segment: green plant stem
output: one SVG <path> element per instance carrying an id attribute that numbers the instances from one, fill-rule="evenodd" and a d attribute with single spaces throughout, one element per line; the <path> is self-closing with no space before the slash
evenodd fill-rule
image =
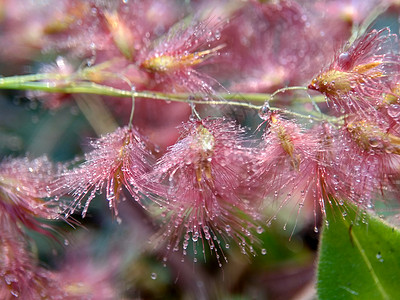
<path id="1" fill-rule="evenodd" d="M 270 96 L 269 102 L 270 101 L 277 95 L 277 94 L 287 92 L 285 91 L 298 90 L 305 90 L 305 91 L 309 88 L 302 86 L 293 86 L 289 87 L 285 87 L 277 90 L 273 93 Z"/>
<path id="2" fill-rule="evenodd" d="M 148 91 L 135 91 L 119 89 L 87 81 L 68 81 L 75 77 L 57 74 L 37 74 L 33 75 L 28 75 L 0 78 L 0 89 L 30 90 L 34 90 L 52 93 L 79 94 L 93 94 L 119 97 L 142 98 L 198 104 L 217 105 L 225 105 L 240 106 L 258 110 L 263 106 L 252 103 L 265 103 L 266 101 L 272 101 L 276 94 L 291 90 L 306 90 L 306 87 L 289 87 L 278 90 L 272 94 L 250 93 L 220 93 L 208 96 L 209 100 L 204 100 L 202 95 L 192 95 L 185 93 L 174 94 Z M 280 111 L 283 113 L 296 117 L 311 119 L 318 121 L 334 121 L 337 119 L 323 114 L 320 118 L 312 115 L 305 115 L 288 110 L 279 108 L 271 108 L 271 110 Z M 314 102 L 325 101 L 323 96 L 311 98 Z M 300 98 L 300 102 L 311 102 L 309 97 Z M 66 83 L 60 83 L 52 82 L 52 80 L 66 80 Z M 79 72 L 75 78 L 79 78 Z M 40 80 L 49 80 L 47 81 L 38 81 Z"/>
<path id="3" fill-rule="evenodd" d="M 185 93 L 175 94 L 152 92 L 145 91 L 141 92 L 133 92 L 102 85 L 86 81 L 74 82 L 74 79 L 85 79 L 86 70 L 81 72 L 73 75 L 53 74 L 51 73 L 15 76 L 0 78 L 0 89 L 40 90 L 45 92 L 74 93 L 81 93 L 96 94 L 120 97 L 137 97 L 150 98 L 171 101 L 186 100 L 191 96 L 195 101 L 201 99 L 202 95 L 192 95 Z M 220 93 L 214 96 L 212 95 L 208 96 L 217 101 L 219 99 L 243 101 L 248 101 L 258 103 L 263 103 L 267 100 L 269 100 L 279 93 L 290 90 L 306 90 L 306 87 L 287 87 L 276 91 L 272 94 L 260 93 Z M 297 97 L 295 102 L 310 102 L 309 97 Z M 325 102 L 324 96 L 317 96 L 312 98 L 314 102 Z M 66 84 L 51 82 L 59 80 L 69 80 L 72 82 Z M 49 80 L 50 82 L 40 82 L 40 80 Z M 199 103 L 205 103 L 202 99 Z"/>

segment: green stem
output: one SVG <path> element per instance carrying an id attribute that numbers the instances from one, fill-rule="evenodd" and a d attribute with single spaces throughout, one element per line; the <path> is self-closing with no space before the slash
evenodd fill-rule
<path id="1" fill-rule="evenodd" d="M 50 81 L 72 78 L 70 76 L 55 74 L 36 74 L 32 75 L 28 75 L 0 78 L 0 89 L 34 90 L 53 93 L 80 94 L 93 94 L 118 97 L 142 98 L 162 100 L 197 104 L 218 105 L 228 105 L 245 107 L 258 110 L 263 106 L 251 103 L 252 102 L 264 104 L 267 101 L 272 101 L 275 95 L 290 90 L 307 90 L 307 87 L 288 87 L 277 90 L 273 94 L 247 93 L 234 94 L 230 93 L 223 93 L 207 96 L 213 100 L 203 100 L 202 95 L 192 95 L 185 93 L 176 94 L 146 91 L 132 91 L 115 88 L 86 81 L 69 82 L 64 84 Z M 271 108 L 271 110 L 278 110 L 283 113 L 297 117 L 316 120 L 316 121 L 337 120 L 332 117 L 323 115 L 320 117 L 309 115 L 305 115 L 288 110 L 277 108 Z M 324 96 L 312 98 L 312 100 L 308 97 L 300 98 L 299 102 L 321 101 L 325 101 Z M 48 82 L 38 80 L 49 80 Z M 78 76 L 74 78 L 79 78 L 79 74 Z"/>
<path id="2" fill-rule="evenodd" d="M 274 97 L 275 96 L 280 93 L 283 93 L 287 91 L 294 90 L 306 90 L 309 88 L 302 86 L 291 86 L 289 87 L 285 87 L 277 90 L 273 93 L 271 94 L 269 100 L 267 101 L 271 101 Z"/>
<path id="3" fill-rule="evenodd" d="M 131 91 L 118 89 L 85 81 L 77 82 L 72 82 L 75 79 L 84 79 L 87 71 L 83 70 L 82 72 L 74 75 L 52 74 L 39 74 L 15 76 L 0 78 L 0 89 L 38 90 L 48 92 L 71 93 L 80 93 L 97 94 L 121 97 L 132 97 Z M 218 99 L 256 102 L 257 103 L 263 103 L 267 100 L 271 100 L 277 94 L 289 90 L 306 90 L 306 87 L 287 87 L 278 90 L 272 94 L 260 93 L 221 93 L 210 97 L 218 101 Z M 148 98 L 151 94 L 151 98 L 165 100 L 177 101 L 179 99 L 188 99 L 190 95 L 186 93 L 178 94 L 158 93 L 146 92 L 139 92 L 133 96 Z M 69 79 L 72 81 L 66 85 L 58 84 L 50 81 L 64 80 Z M 300 98 L 296 98 L 296 102 L 311 102 L 305 97 Z M 316 102 L 324 102 L 324 97 L 322 96 L 312 98 Z M 201 99 L 202 95 L 194 95 L 193 99 Z M 49 82 L 38 82 L 41 80 L 49 80 Z"/>
<path id="4" fill-rule="evenodd" d="M 33 82 L 41 80 L 59 80 L 67 78 L 71 76 L 72 75 L 66 75 L 47 73 L 40 73 L 42 74 L 23 75 L 19 76 L 1 77 L 0 80 L 0 86 L 3 88 L 7 88 L 8 85 L 13 85 L 28 82 Z"/>
<path id="5" fill-rule="evenodd" d="M 219 100 L 209 100 L 211 101 L 197 100 L 201 97 L 193 97 L 194 99 L 188 100 L 188 94 L 173 94 L 156 92 L 146 91 L 130 91 L 124 90 L 89 82 L 82 82 L 70 84 L 66 86 L 60 85 L 55 85 L 51 83 L 35 82 L 24 82 L 2 85 L 0 81 L 0 89 L 32 90 L 44 91 L 45 92 L 73 94 L 77 93 L 94 94 L 119 97 L 149 98 L 153 99 L 169 101 L 182 102 L 186 103 L 191 102 L 197 104 L 222 105 L 231 105 L 242 106 L 255 109 L 258 109 L 262 106 L 243 102 Z M 241 98 L 246 98 L 246 95 L 241 95 Z M 224 96 L 218 95 L 218 99 Z M 236 99 L 237 97 L 231 97 L 232 99 Z M 252 98 L 247 100 L 253 100 Z"/>

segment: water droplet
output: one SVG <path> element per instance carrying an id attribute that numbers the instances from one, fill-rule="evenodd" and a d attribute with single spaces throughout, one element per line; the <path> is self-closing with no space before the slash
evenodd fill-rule
<path id="1" fill-rule="evenodd" d="M 257 229 L 257 233 L 259 234 L 263 233 L 264 230 L 263 229 L 261 226 L 258 226 Z"/>
<path id="2" fill-rule="evenodd" d="M 157 273 L 154 273 L 154 271 L 151 275 L 151 279 L 155 280 L 157 277 Z"/>
<path id="3" fill-rule="evenodd" d="M 388 115 L 393 118 L 398 118 L 400 115 L 400 105 L 396 104 L 393 104 L 389 106 L 387 110 Z"/>
<path id="4" fill-rule="evenodd" d="M 320 231 L 318 229 L 315 225 L 314 230 L 314 232 L 317 233 Z"/>
<path id="5" fill-rule="evenodd" d="M 10 291 L 10 292 L 14 297 L 18 298 L 19 297 L 19 293 L 17 291 L 13 290 Z"/>
<path id="6" fill-rule="evenodd" d="M 260 118 L 264 120 L 269 120 L 271 116 L 271 112 L 270 107 L 268 102 L 266 102 L 260 109 L 258 113 Z"/>
<path id="7" fill-rule="evenodd" d="M 389 154 L 393 153 L 395 151 L 395 147 L 394 147 L 390 145 L 389 145 L 385 148 L 385 152 Z"/>
<path id="8" fill-rule="evenodd" d="M 379 262 L 384 262 L 384 258 L 383 260 L 381 253 L 379 251 L 376 255 L 376 259 L 377 258 Z"/>
<path id="9" fill-rule="evenodd" d="M 69 245 L 69 242 L 66 238 L 64 241 L 64 245 L 67 246 Z"/>
<path id="10" fill-rule="evenodd" d="M 370 137 L 369 140 L 368 140 L 371 147 L 374 148 L 382 147 L 382 143 L 381 142 L 378 138 L 374 137 Z"/>
<path id="11" fill-rule="evenodd" d="M 340 54 L 338 58 L 338 61 L 341 66 L 342 67 L 346 68 L 348 65 L 349 63 L 350 65 L 351 60 L 350 56 L 348 52 L 344 52 Z"/>
<path id="12" fill-rule="evenodd" d="M 261 251 L 261 253 L 262 255 L 266 255 L 267 251 L 264 247 Z"/>
<path id="13" fill-rule="evenodd" d="M 192 237 L 193 242 L 197 242 L 199 237 L 199 233 L 197 232 L 195 232 Z"/>
<path id="14" fill-rule="evenodd" d="M 6 274 L 4 277 L 4 281 L 5 280 L 7 285 L 11 285 L 13 282 L 17 282 L 18 281 L 16 277 L 15 276 L 10 274 Z"/>

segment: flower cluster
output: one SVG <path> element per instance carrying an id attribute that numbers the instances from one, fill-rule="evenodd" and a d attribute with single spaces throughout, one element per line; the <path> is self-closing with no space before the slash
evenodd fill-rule
<path id="1" fill-rule="evenodd" d="M 151 154 L 147 149 L 138 132 L 131 128 L 126 127 L 117 129 L 114 133 L 105 136 L 91 143 L 93 150 L 85 155 L 85 162 L 75 168 L 69 169 L 67 166 L 65 169 L 52 184 L 54 188 L 53 187 L 52 194 L 71 194 L 74 200 L 66 215 L 73 213 L 77 207 L 80 208 L 82 200 L 88 196 L 81 215 L 85 216 L 90 203 L 97 193 L 102 193 L 104 189 L 106 193 L 106 198 L 115 215 L 118 215 L 117 204 L 119 201 L 124 199 L 123 192 L 123 186 L 127 189 L 133 198 L 140 202 L 141 194 L 145 193 L 142 187 L 144 186 L 143 175 L 150 170 L 149 164 L 152 158 Z"/>
<path id="2" fill-rule="evenodd" d="M 248 163 L 251 152 L 243 146 L 243 138 L 239 135 L 244 133 L 231 122 L 219 119 L 213 120 L 205 119 L 200 121 L 192 121 L 183 125 L 180 140 L 168 150 L 157 163 L 151 175 L 160 183 L 164 183 L 166 186 L 161 194 L 168 202 L 166 226 L 163 230 L 163 236 L 170 240 L 167 247 L 177 250 L 180 243 L 180 238 L 184 235 L 182 247 L 186 251 L 190 239 L 195 243 L 200 239 L 202 244 L 206 243 L 217 252 L 220 247 L 220 234 L 225 240 L 229 237 L 236 239 L 245 253 L 248 247 L 247 237 L 251 235 L 250 230 L 259 218 L 255 199 L 245 200 L 240 197 L 246 188 L 243 184 L 248 172 Z M 239 213 L 244 213 L 250 217 L 250 221 L 240 218 Z"/>
<path id="3" fill-rule="evenodd" d="M 378 31 L 374 30 L 359 38 L 351 45 L 337 55 L 328 69 L 314 78 L 309 86 L 310 89 L 316 90 L 324 94 L 334 106 L 343 113 L 364 111 L 368 112 L 369 108 L 374 109 L 378 106 L 383 105 L 387 102 L 392 102 L 388 100 L 393 93 L 393 84 L 398 81 L 399 58 L 398 57 L 397 36 L 390 33 L 390 29 L 386 28 Z"/>
<path id="4" fill-rule="evenodd" d="M 58 201 L 43 200 L 51 196 L 50 182 L 54 179 L 57 173 L 56 169 L 45 156 L 34 160 L 24 159 L 8 159 L 3 161 L 0 166 L 0 267 L 0 298 L 5 299 L 13 299 L 17 298 L 28 299 L 77 299 L 83 297 L 92 297 L 102 282 L 94 283 L 76 279 L 65 281 L 65 275 L 72 272 L 64 270 L 60 273 L 52 272 L 38 265 L 30 248 L 26 230 L 32 230 L 55 239 L 54 228 L 47 222 L 63 219 Z M 85 287 L 83 291 L 70 287 L 78 284 Z"/>
<path id="5" fill-rule="evenodd" d="M 0 165 L 0 298 L 73 299 L 94 297 L 104 281 L 104 294 L 117 297 L 106 274 L 96 282 L 85 282 L 85 292 L 74 286 L 78 280 L 66 268 L 53 273 L 38 265 L 28 243 L 27 229 L 53 237 L 49 221 L 72 220 L 71 215 L 89 216 L 93 199 L 103 196 L 117 221 L 129 219 L 129 209 L 140 212 L 152 227 L 157 246 L 170 256 L 177 252 L 185 256 L 192 247 L 196 262 L 199 247 L 204 258 L 210 253 L 215 255 L 220 266 L 222 260 L 229 261 L 225 252 L 232 243 L 245 254 L 258 255 L 259 236 L 284 207 L 290 207 L 296 223 L 301 211 L 313 221 L 316 233 L 327 206 L 348 202 L 360 209 L 372 210 L 375 203 L 398 191 L 400 171 L 400 55 L 397 36 L 389 28 L 368 29 L 369 12 L 375 3 L 336 1 L 334 8 L 319 1 L 305 1 L 304 5 L 290 0 L 268 2 L 251 0 L 215 4 L 212 12 L 205 11 L 201 3 L 196 2 L 180 6 L 174 1 L 78 1 L 59 0 L 52 14 L 45 4 L 16 4 L 12 1 L 2 1 L 0 6 L 8 12 L 0 22 L 1 28 L 27 33 L 17 40 L 7 34 L 0 39 L 6 45 L 0 55 L 16 66 L 40 59 L 40 55 L 56 57 L 55 63 L 39 65 L 40 74 L 0 79 L 0 87 L 32 90 L 28 96 L 40 98 L 44 108 L 55 113 L 76 103 L 94 128 L 107 129 L 90 142 L 89 149 L 75 159 L 55 165 L 47 158 L 6 158 Z M 259 110 L 259 118 L 247 119 L 254 108 Z M 359 26 L 361 33 L 352 39 L 352 29 Z M 88 273 L 96 267 L 87 263 Z M 75 94 L 99 94 L 92 97 Z M 237 115 L 236 121 L 226 115 Z M 118 125 L 106 127 L 103 123 Z"/>
<path id="6" fill-rule="evenodd" d="M 19 223 L 32 230 L 46 234 L 46 225 L 37 219 L 53 220 L 58 218 L 60 210 L 54 202 L 44 201 L 43 198 L 49 197 L 49 191 L 47 186 L 54 176 L 54 168 L 51 163 L 45 156 L 34 160 L 29 160 L 28 158 L 14 159 L 8 159 L 3 161 L 0 166 L 0 200 L 1 214 L 11 219 L 13 223 Z"/>

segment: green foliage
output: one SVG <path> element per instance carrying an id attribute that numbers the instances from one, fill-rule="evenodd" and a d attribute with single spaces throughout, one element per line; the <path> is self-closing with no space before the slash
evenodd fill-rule
<path id="1" fill-rule="evenodd" d="M 328 205 L 326 212 L 327 223 L 324 227 L 321 239 L 317 284 L 319 299 L 396 299 L 400 299 L 400 291 L 398 287 L 400 271 L 400 253 L 397 248 L 400 243 L 400 232 L 395 228 L 386 224 L 382 221 L 364 212 L 358 211 L 355 207 L 348 204 L 339 205 L 333 200 L 332 205 Z"/>

